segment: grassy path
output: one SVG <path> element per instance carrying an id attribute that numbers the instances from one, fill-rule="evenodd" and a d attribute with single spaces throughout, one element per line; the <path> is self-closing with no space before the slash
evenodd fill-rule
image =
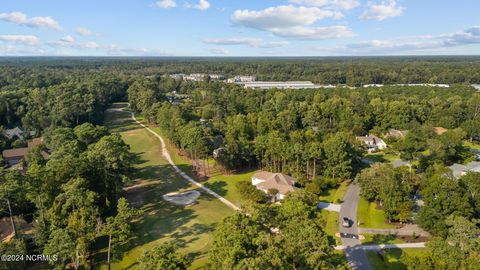
<path id="1" fill-rule="evenodd" d="M 136 235 L 129 246 L 115 248 L 114 252 L 116 256 L 111 269 L 136 269 L 136 262 L 144 252 L 165 241 L 173 241 L 179 245 L 181 251 L 195 259 L 191 269 L 199 269 L 206 261 L 205 255 L 212 243 L 213 239 L 212 233 L 216 224 L 225 217 L 234 213 L 232 209 L 202 190 L 181 178 L 162 155 L 162 146 L 157 137 L 141 127 L 131 119 L 130 114 L 125 112 L 109 112 L 107 115 L 106 124 L 112 132 L 118 132 L 131 148 L 131 152 L 136 155 L 135 170 L 130 176 L 133 181 L 127 185 L 125 195 L 131 204 L 144 211 L 144 215 L 134 223 Z M 174 206 L 162 200 L 162 195 L 169 192 L 190 190 L 197 189 L 202 193 L 196 205 L 185 207 Z M 105 265 L 101 265 L 101 269 L 106 269 Z M 178 169 L 184 169 L 180 165 Z"/>

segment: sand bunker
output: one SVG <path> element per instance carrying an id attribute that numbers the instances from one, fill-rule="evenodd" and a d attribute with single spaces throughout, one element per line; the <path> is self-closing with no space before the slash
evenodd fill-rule
<path id="1" fill-rule="evenodd" d="M 200 195 L 200 192 L 195 190 L 191 190 L 193 191 L 189 191 L 181 193 L 175 192 L 166 194 L 162 196 L 164 200 L 180 206 L 185 206 L 194 204 Z"/>

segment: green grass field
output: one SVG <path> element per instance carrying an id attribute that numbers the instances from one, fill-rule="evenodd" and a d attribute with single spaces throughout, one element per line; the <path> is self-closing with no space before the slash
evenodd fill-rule
<path id="1" fill-rule="evenodd" d="M 378 153 L 373 153 L 365 155 L 365 158 L 372 161 L 377 162 L 383 163 L 386 162 L 392 162 L 396 160 L 400 159 L 400 157 L 399 155 L 395 155 L 382 152 L 376 152 Z"/>
<path id="2" fill-rule="evenodd" d="M 339 188 L 330 189 L 325 191 L 319 196 L 319 200 L 322 201 L 333 203 L 340 203 L 348 189 L 349 184 L 350 183 L 346 181 L 341 183 L 338 187 Z"/>
<path id="3" fill-rule="evenodd" d="M 374 270 L 406 270 L 406 266 L 402 262 L 400 257 L 404 254 L 420 256 L 425 255 L 429 252 L 425 249 L 388 249 L 383 251 L 381 255 L 374 251 L 367 251 L 367 256 Z"/>
<path id="4" fill-rule="evenodd" d="M 362 244 L 400 244 L 405 243 L 405 241 L 396 237 L 395 235 L 388 235 L 368 234 L 361 234 L 366 238 L 362 240 L 361 239 Z"/>
<path id="5" fill-rule="evenodd" d="M 364 198 L 360 198 L 357 211 L 357 219 L 360 223 L 360 227 L 367 228 L 394 228 L 396 225 L 386 223 L 383 210 L 376 209 L 376 204 L 368 202 Z"/>
<path id="6" fill-rule="evenodd" d="M 162 200 L 162 195 L 169 192 L 186 190 L 195 188 L 175 173 L 163 157 L 161 153 L 161 145 L 157 138 L 131 121 L 120 121 L 129 115 L 125 113 L 111 113 L 107 115 L 106 124 L 114 132 L 119 132 L 126 143 L 130 145 L 132 153 L 136 154 L 136 171 L 131 175 L 132 183 L 127 184 L 128 190 L 124 193 L 131 204 L 143 210 L 144 214 L 138 221 L 134 222 L 136 236 L 130 241 L 131 245 L 127 247 L 117 247 L 114 251 L 116 255 L 120 255 L 114 263 L 111 269 L 135 269 L 138 258 L 146 251 L 163 242 L 172 240 L 179 245 L 181 251 L 195 259 L 191 269 L 196 269 L 200 267 L 206 262 L 205 255 L 212 243 L 212 233 L 216 223 L 227 216 L 233 214 L 233 210 L 229 208 L 218 200 L 202 192 L 197 204 L 186 207 L 175 206 Z M 179 167 L 184 170 L 188 164 L 178 162 Z M 102 269 L 107 268 L 103 264 Z"/>

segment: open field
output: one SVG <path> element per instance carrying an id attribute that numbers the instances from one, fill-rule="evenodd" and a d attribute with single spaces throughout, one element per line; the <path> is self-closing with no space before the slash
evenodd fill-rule
<path id="1" fill-rule="evenodd" d="M 203 265 L 206 261 L 204 257 L 212 242 L 212 232 L 216 223 L 234 212 L 221 202 L 202 191 L 197 203 L 191 206 L 183 207 L 173 205 L 163 200 L 161 196 L 167 193 L 195 189 L 193 186 L 177 175 L 161 154 L 161 145 L 157 138 L 131 121 L 118 121 L 126 118 L 130 114 L 117 112 L 108 114 L 106 124 L 114 132 L 119 132 L 126 143 L 130 145 L 131 151 L 136 154 L 136 171 L 131 174 L 132 182 L 127 185 L 125 195 L 131 204 L 143 210 L 145 214 L 134 224 L 136 235 L 131 246 L 118 248 L 114 251 L 123 255 L 112 264 L 112 269 L 135 269 L 136 262 L 143 252 L 165 241 L 174 240 L 179 246 L 181 251 L 192 257 L 195 261 L 191 268 L 195 269 Z M 181 169 L 185 169 L 186 164 L 177 164 Z"/>
<path id="2" fill-rule="evenodd" d="M 404 254 L 415 255 L 419 256 L 426 255 L 428 251 L 425 249 L 387 249 L 382 251 L 382 255 L 381 255 L 374 251 L 367 251 L 367 256 L 374 270 L 406 270 L 406 266 L 402 262 L 400 257 Z"/>
<path id="3" fill-rule="evenodd" d="M 214 161 L 210 160 L 209 164 L 212 165 L 212 176 L 206 181 L 201 183 L 223 197 L 237 205 L 240 206 L 240 195 L 236 187 L 236 183 L 243 181 L 251 181 L 251 177 L 256 171 L 252 170 L 230 175 L 224 175 L 214 168 Z M 182 170 L 195 179 L 197 177 L 192 170 L 191 161 L 185 156 L 179 156 L 179 151 L 173 144 L 167 143 L 167 148 L 175 164 L 183 166 Z M 149 128 L 166 139 L 166 137 L 160 128 L 149 125 Z M 140 116 L 137 116 L 137 120 L 141 121 L 143 124 L 148 125 Z"/>
<path id="4" fill-rule="evenodd" d="M 376 204 L 372 202 L 373 203 L 367 202 L 364 198 L 360 198 L 357 211 L 357 219 L 360 223 L 360 227 L 367 228 L 395 228 L 395 225 L 386 223 L 384 215 L 384 211 L 376 208 Z"/>

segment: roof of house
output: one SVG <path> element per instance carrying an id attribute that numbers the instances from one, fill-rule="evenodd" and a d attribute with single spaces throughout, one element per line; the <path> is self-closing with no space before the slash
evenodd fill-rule
<path id="1" fill-rule="evenodd" d="M 16 136 L 17 137 L 21 139 L 23 139 L 23 135 L 22 137 L 23 131 L 18 127 L 16 127 L 12 129 L 8 129 L 4 131 L 4 135 L 9 139 L 11 139 Z"/>
<path id="2" fill-rule="evenodd" d="M 253 175 L 253 179 L 254 178 L 265 181 L 256 185 L 258 188 L 266 190 L 271 189 L 277 189 L 280 194 L 285 194 L 297 190 L 297 189 L 294 185 L 296 181 L 293 177 L 280 173 L 273 173 L 261 171 Z"/>
<path id="3" fill-rule="evenodd" d="M 28 148 L 30 148 L 30 149 L 42 144 L 43 144 L 43 138 L 34 138 L 33 140 L 28 142 Z"/>
<path id="4" fill-rule="evenodd" d="M 434 131 L 437 135 L 441 135 L 447 131 L 448 130 L 442 127 L 434 127 Z"/>
<path id="5" fill-rule="evenodd" d="M 5 150 L 2 152 L 2 154 L 5 159 L 14 159 L 23 157 L 27 155 L 30 149 L 28 148 L 15 148 L 17 149 L 13 149 Z"/>
<path id="6" fill-rule="evenodd" d="M 370 142 L 376 144 L 383 142 L 384 141 L 380 138 L 374 135 L 369 135 L 365 136 L 358 136 L 356 137 L 357 139 L 366 143 L 366 142 Z"/>

